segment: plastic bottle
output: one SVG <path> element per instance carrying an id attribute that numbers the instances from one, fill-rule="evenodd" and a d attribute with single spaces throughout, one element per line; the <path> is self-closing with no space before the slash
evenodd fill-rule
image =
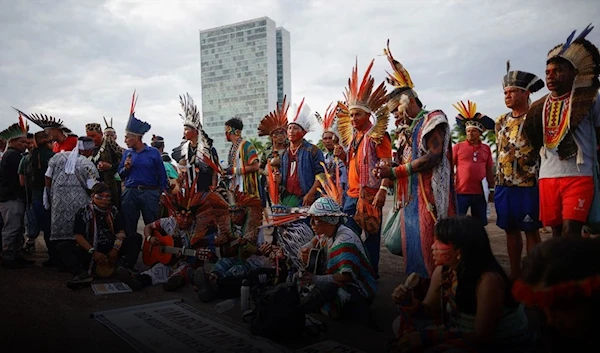
<path id="1" fill-rule="evenodd" d="M 245 279 L 242 281 L 241 292 L 240 301 L 241 309 L 242 313 L 243 313 L 250 309 L 250 286 L 249 280 Z"/>
<path id="2" fill-rule="evenodd" d="M 228 299 L 224 301 L 220 302 L 215 305 L 215 310 L 220 314 L 221 314 L 231 309 L 235 306 L 236 302 L 236 298 L 231 298 L 233 299 Z"/>

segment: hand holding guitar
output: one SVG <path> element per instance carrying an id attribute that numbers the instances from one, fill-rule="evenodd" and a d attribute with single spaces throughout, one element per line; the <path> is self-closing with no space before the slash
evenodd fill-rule
<path id="1" fill-rule="evenodd" d="M 299 255 L 298 255 L 302 262 L 304 262 L 306 265 L 308 262 L 309 255 L 310 251 L 310 248 L 303 248 L 299 251 Z"/>
<path id="2" fill-rule="evenodd" d="M 116 262 L 118 258 L 118 250 L 114 248 L 110 250 L 108 258 L 108 261 L 110 265 L 114 265 Z"/>
<path id="3" fill-rule="evenodd" d="M 94 251 L 92 255 L 93 260 L 99 265 L 103 266 L 107 265 L 107 262 L 108 260 L 105 254 L 102 253 L 97 251 Z"/>
<path id="4" fill-rule="evenodd" d="M 304 272 L 304 273 L 302 276 L 299 280 L 300 284 L 302 285 L 311 284 L 313 279 L 313 274 L 309 272 Z"/>

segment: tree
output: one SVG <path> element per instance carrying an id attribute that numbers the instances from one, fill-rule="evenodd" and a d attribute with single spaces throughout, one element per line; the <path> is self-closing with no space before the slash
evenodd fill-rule
<path id="1" fill-rule="evenodd" d="M 256 137 L 253 137 L 248 140 L 248 141 L 252 143 L 254 146 L 258 155 L 261 156 L 264 151 L 266 147 L 262 140 L 258 140 L 260 139 Z"/>
<path id="2" fill-rule="evenodd" d="M 323 141 L 321 138 L 316 145 L 320 150 L 325 151 L 325 147 L 323 143 Z"/>

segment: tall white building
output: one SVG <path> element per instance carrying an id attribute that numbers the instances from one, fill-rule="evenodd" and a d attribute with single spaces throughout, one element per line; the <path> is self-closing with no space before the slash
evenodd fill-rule
<path id="1" fill-rule="evenodd" d="M 221 161 L 227 162 L 227 156 L 231 143 L 227 142 L 224 135 L 225 122 L 232 117 L 241 118 L 244 124 L 243 136 L 247 139 L 257 136 L 257 128 L 261 119 L 275 108 L 285 94 L 291 101 L 290 42 L 290 33 L 283 28 L 276 28 L 274 21 L 267 17 L 242 22 L 200 31 L 202 103 L 203 128 L 213 140 Z"/>

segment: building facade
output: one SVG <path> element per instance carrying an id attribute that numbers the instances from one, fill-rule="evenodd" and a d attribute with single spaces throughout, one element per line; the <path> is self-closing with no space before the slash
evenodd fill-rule
<path id="1" fill-rule="evenodd" d="M 290 33 L 283 28 L 276 28 L 274 21 L 266 17 L 200 31 L 202 106 L 203 128 L 213 141 L 223 165 L 227 159 L 227 154 L 231 145 L 225 138 L 224 133 L 225 122 L 232 117 L 241 118 L 244 124 L 243 136 L 248 139 L 257 136 L 257 128 L 261 119 L 276 107 L 277 103 L 286 95 L 291 99 L 290 48 Z"/>

